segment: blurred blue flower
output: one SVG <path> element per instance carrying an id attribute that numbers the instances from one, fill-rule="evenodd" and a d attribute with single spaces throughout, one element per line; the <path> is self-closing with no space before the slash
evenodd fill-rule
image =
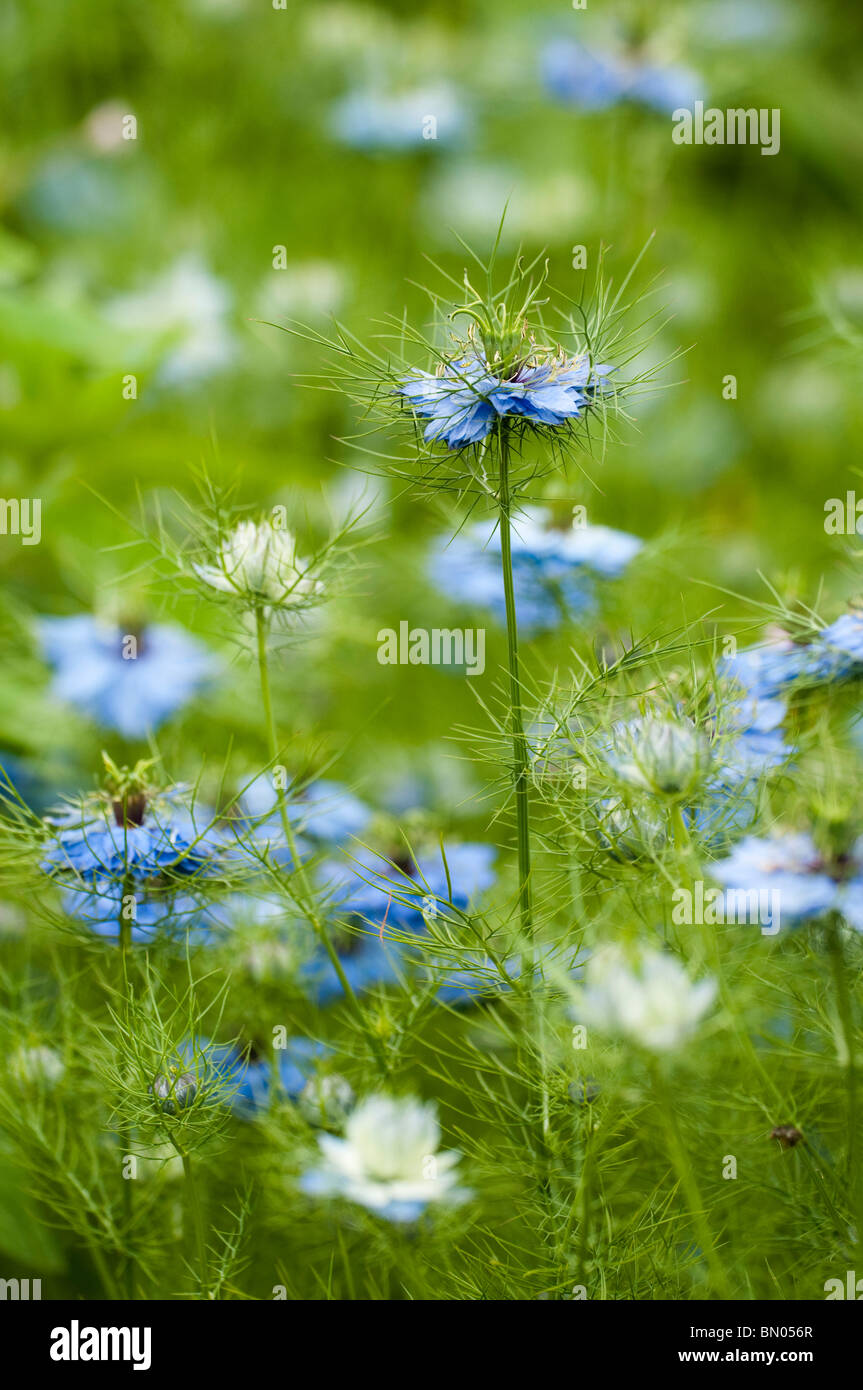
<path id="1" fill-rule="evenodd" d="M 233 1088 L 231 1103 L 236 1112 L 246 1118 L 269 1107 L 274 1099 L 297 1099 L 315 1072 L 315 1062 L 331 1050 L 323 1043 L 304 1037 L 294 1037 L 286 1040 L 284 1047 L 273 1049 L 273 1061 L 262 1057 L 247 1059 L 235 1048 L 224 1048 L 225 1074 Z"/>
<path id="2" fill-rule="evenodd" d="M 134 220 L 136 205 L 135 191 L 129 179 L 128 171 L 91 155 L 70 151 L 60 151 L 51 154 L 37 166 L 19 198 L 19 207 L 24 218 L 62 233 L 82 235 L 92 233 L 94 226 L 115 231 Z"/>
<path id="3" fill-rule="evenodd" d="M 520 625 L 528 632 L 554 628 L 570 617 L 589 613 L 595 605 L 595 578 L 613 578 L 620 575 L 643 546 L 638 538 L 598 524 L 558 528 L 551 525 L 550 513 L 540 508 L 530 508 L 514 522 L 512 537 L 513 578 Z M 489 608 L 500 622 L 505 622 L 505 604 L 501 577 L 500 534 L 494 522 L 474 524 L 451 538 L 439 537 L 432 550 L 428 574 L 437 588 L 462 604 Z"/>
<path id="4" fill-rule="evenodd" d="M 776 894 L 782 917 L 795 922 L 816 918 L 831 910 L 838 911 L 857 931 L 863 931 L 863 839 L 857 840 L 849 854 L 832 863 L 821 853 L 808 833 L 794 832 L 761 838 L 749 835 L 737 845 L 728 857 L 711 864 L 710 874 L 729 891 L 749 894 L 766 890 Z"/>
<path id="5" fill-rule="evenodd" d="M 666 115 L 681 107 L 690 107 L 702 93 L 700 80 L 694 72 L 682 66 L 643 62 L 625 56 L 594 51 L 575 41 L 557 39 L 547 44 L 542 52 L 540 62 L 542 78 L 550 94 L 585 111 L 600 111 L 625 101 L 632 101 Z"/>
<path id="6" fill-rule="evenodd" d="M 131 740 L 145 737 L 191 699 L 216 668 L 216 659 L 198 642 L 178 627 L 153 623 L 138 633 L 124 633 L 121 628 L 88 615 L 40 618 L 38 632 L 43 656 L 55 673 L 52 689 L 57 698 L 70 703 L 89 718 Z M 124 651 L 134 651 L 138 654 L 124 656 Z"/>
<path id="7" fill-rule="evenodd" d="M 688 824 L 696 828 L 705 846 L 715 850 L 754 827 L 759 815 L 760 790 L 765 772 L 781 767 L 793 757 L 794 749 L 787 743 L 784 722 L 787 716 L 786 701 L 774 696 L 740 695 L 736 684 L 722 706 L 718 735 L 714 747 L 712 772 L 706 783 L 701 805 L 685 815 Z"/>
<path id="8" fill-rule="evenodd" d="M 588 356 L 523 364 L 512 378 L 500 378 L 478 354 L 448 362 L 438 374 L 416 371 L 405 378 L 399 389 L 418 417 L 430 420 L 423 433 L 427 442 L 439 441 L 456 450 L 481 441 L 491 432 L 497 420 L 508 415 L 523 418 L 536 425 L 559 426 L 580 417 L 597 389 L 601 389 L 612 367 L 592 364 Z"/>
<path id="9" fill-rule="evenodd" d="M 391 864 L 363 849 L 349 861 L 325 861 L 319 868 L 319 878 L 332 918 L 354 928 L 348 939 L 337 943 L 341 966 L 355 993 L 399 979 L 401 972 L 414 966 L 418 957 L 403 943 L 385 934 L 388 925 L 403 931 L 423 932 L 427 919 L 451 908 L 464 913 L 494 881 L 495 847 L 486 844 L 468 843 L 446 848 L 446 868 L 440 856 L 422 855 L 415 861 L 407 854 Z M 320 949 L 300 972 L 305 990 L 319 1005 L 341 996 L 342 984 L 328 956 Z"/>
<path id="10" fill-rule="evenodd" d="M 766 769 L 782 766 L 793 756 L 794 750 L 787 742 L 783 725 L 788 713 L 785 701 L 777 697 L 748 694 L 742 698 L 729 700 L 723 710 L 723 739 L 720 744 L 719 753 L 724 775 L 730 779 L 741 780 L 758 776 Z"/>
<path id="11" fill-rule="evenodd" d="M 797 644 L 786 638 L 748 648 L 722 660 L 719 668 L 721 674 L 735 681 L 752 695 L 764 698 L 781 694 L 797 683 L 807 686 L 832 683 L 863 676 L 863 615 L 849 611 L 819 633 L 806 645 Z"/>
<path id="12" fill-rule="evenodd" d="M 368 151 L 392 151 L 453 143 L 465 132 L 468 122 L 462 103 L 452 87 L 442 84 L 437 86 L 391 93 L 367 87 L 349 93 L 336 103 L 331 114 L 330 129 L 335 139 L 352 148 Z"/>
<path id="13" fill-rule="evenodd" d="M 368 824 L 372 814 L 371 809 L 342 784 L 325 779 L 318 779 L 302 786 L 298 792 L 289 788 L 284 791 L 287 813 L 293 832 L 315 843 L 336 845 L 360 834 Z M 244 788 L 239 801 L 239 808 L 253 823 L 257 832 L 267 832 L 278 838 L 282 836 L 281 816 L 277 792 L 269 775 L 262 774 Z"/>

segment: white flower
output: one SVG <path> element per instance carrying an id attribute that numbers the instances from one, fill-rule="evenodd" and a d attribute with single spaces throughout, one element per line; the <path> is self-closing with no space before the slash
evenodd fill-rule
<path id="1" fill-rule="evenodd" d="M 57 1052 L 46 1046 L 35 1046 L 29 1047 L 21 1046 L 10 1060 L 10 1072 L 20 1083 L 33 1083 L 52 1087 L 61 1081 L 65 1073 L 65 1064 Z"/>
<path id="2" fill-rule="evenodd" d="M 691 791 L 704 774 L 710 759 L 709 739 L 690 720 L 682 718 L 664 718 L 648 715 L 615 725 L 611 732 L 611 741 L 605 755 L 616 775 L 630 785 L 656 792 L 681 795 Z"/>
<path id="3" fill-rule="evenodd" d="M 589 961 L 585 970 L 584 985 L 579 992 L 576 1008 L 577 1020 L 602 1032 L 628 1038 L 657 1053 L 676 1049 L 694 1033 L 700 1020 L 713 1003 L 717 992 L 716 980 L 709 978 L 693 983 L 683 967 L 673 956 L 660 951 L 644 950 L 634 964 L 619 946 L 609 945 L 600 948 Z"/>
<path id="4" fill-rule="evenodd" d="M 412 1098 L 400 1099 L 379 1095 L 363 1100 L 348 1118 L 344 1139 L 322 1134 L 318 1141 L 325 1160 L 321 1168 L 305 1174 L 301 1184 L 306 1192 L 319 1195 L 341 1195 L 395 1221 L 415 1221 L 429 1202 L 460 1203 L 471 1194 L 457 1186 L 458 1178 L 453 1170 L 461 1157 L 456 1151 L 438 1151 L 440 1130 L 435 1103 L 424 1103 Z"/>
<path id="5" fill-rule="evenodd" d="M 295 541 L 290 531 L 265 520 L 261 522 L 241 521 L 223 542 L 215 565 L 195 565 L 196 574 L 207 584 L 215 589 L 267 604 L 284 605 L 297 604 L 321 592 L 322 584 L 308 574 L 308 562 L 297 558 Z"/>

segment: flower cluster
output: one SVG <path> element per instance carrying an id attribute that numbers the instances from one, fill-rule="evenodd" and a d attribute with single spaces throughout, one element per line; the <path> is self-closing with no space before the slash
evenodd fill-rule
<path id="1" fill-rule="evenodd" d="M 488 844 L 466 843 L 448 846 L 444 859 L 439 855 L 420 854 L 416 859 L 407 851 L 395 855 L 390 862 L 361 848 L 349 858 L 324 860 L 316 873 L 332 920 L 349 929 L 339 944 L 342 967 L 351 987 L 358 992 L 399 979 L 405 970 L 417 967 L 423 958 L 419 951 L 412 951 L 404 938 L 415 934 L 418 947 L 426 924 L 440 914 L 465 913 L 494 882 L 495 849 Z M 302 973 L 306 989 L 321 1005 L 341 995 L 342 984 L 325 953 L 318 951 Z M 467 994 L 477 982 L 467 970 L 464 985 Z"/>
<path id="2" fill-rule="evenodd" d="M 724 659 L 720 666 L 720 672 L 736 683 L 753 698 L 767 699 L 785 694 L 796 687 L 828 685 L 863 675 L 863 615 L 856 612 L 847 612 L 819 632 L 806 644 L 795 643 L 789 636 L 783 635 L 768 643 L 753 646 Z"/>
<path id="3" fill-rule="evenodd" d="M 625 101 L 644 106 L 664 114 L 670 114 L 677 108 L 690 106 L 701 94 L 697 74 L 682 66 L 646 61 L 637 55 L 613 54 L 591 49 L 576 41 L 556 40 L 547 45 L 541 55 L 542 75 L 546 86 L 554 97 L 587 111 L 600 111 Z"/>
<path id="4" fill-rule="evenodd" d="M 832 855 L 818 849 L 812 836 L 805 832 L 776 832 L 766 837 L 748 836 L 735 846 L 729 856 L 712 864 L 709 872 L 729 893 L 762 894 L 766 889 L 780 905 L 782 916 L 792 922 L 803 922 L 836 910 L 856 930 L 863 931 L 863 838 L 857 839 L 845 853 Z"/>

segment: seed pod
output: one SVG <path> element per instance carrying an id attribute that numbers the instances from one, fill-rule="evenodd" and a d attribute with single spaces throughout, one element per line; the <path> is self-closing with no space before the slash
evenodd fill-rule
<path id="1" fill-rule="evenodd" d="M 800 1142 L 803 1137 L 802 1132 L 793 1125 L 781 1125 L 774 1128 L 771 1132 L 770 1138 L 777 1140 L 783 1149 L 793 1148 Z"/>
<path id="2" fill-rule="evenodd" d="M 179 1075 L 173 1068 L 169 1074 L 159 1074 L 148 1089 L 153 1096 L 159 1109 L 163 1112 L 172 1115 L 192 1104 L 197 1093 L 197 1078 L 190 1071 Z"/>

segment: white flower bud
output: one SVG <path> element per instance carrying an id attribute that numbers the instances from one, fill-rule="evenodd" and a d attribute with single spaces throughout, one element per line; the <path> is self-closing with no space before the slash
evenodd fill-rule
<path id="1" fill-rule="evenodd" d="M 209 586 L 222 592 L 231 593 L 251 602 L 279 606 L 297 605 L 322 591 L 321 582 L 309 575 L 307 562 L 297 558 L 294 536 L 286 529 L 273 526 L 270 521 L 241 521 L 222 543 L 215 565 L 195 565 L 196 574 Z"/>
<path id="2" fill-rule="evenodd" d="M 687 719 L 644 716 L 614 726 L 606 758 L 616 775 L 630 785 L 657 793 L 684 795 L 692 791 L 704 775 L 710 760 L 709 738 Z"/>

